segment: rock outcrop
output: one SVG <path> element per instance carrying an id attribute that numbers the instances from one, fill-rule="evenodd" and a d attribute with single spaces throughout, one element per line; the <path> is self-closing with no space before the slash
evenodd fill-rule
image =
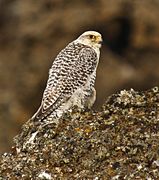
<path id="1" fill-rule="evenodd" d="M 21 132 L 14 140 L 14 145 L 10 153 L 4 153 L 0 159 L 0 179 L 4 180 L 7 179 L 49 179 L 90 179 L 94 180 L 103 179 L 159 179 L 159 88 L 157 87 L 144 92 L 137 92 L 132 89 L 128 91 L 124 90 L 117 94 L 110 96 L 102 107 L 100 111 L 97 112 L 93 111 L 79 112 L 75 109 L 71 112 L 64 115 L 58 122 L 56 121 L 48 123 L 44 122 L 34 122 L 30 120 L 23 125 Z"/>

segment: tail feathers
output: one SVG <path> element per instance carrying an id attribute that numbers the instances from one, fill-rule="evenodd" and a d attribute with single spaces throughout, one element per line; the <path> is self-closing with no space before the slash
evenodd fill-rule
<path id="1" fill-rule="evenodd" d="M 42 107 L 43 106 L 40 106 L 37 112 L 33 115 L 31 119 L 35 121 L 42 121 L 47 118 L 51 113 L 52 115 L 53 109 L 52 111 L 52 107 L 48 108 L 46 112 Z"/>
<path id="2" fill-rule="evenodd" d="M 34 117 L 30 118 L 36 121 L 42 121 L 48 117 L 50 115 L 55 112 L 55 118 L 60 117 L 62 116 L 60 115 L 58 117 L 58 109 L 60 109 L 60 106 L 61 108 L 63 102 L 64 102 L 66 98 L 62 100 L 61 101 L 61 97 L 58 97 L 56 101 L 55 100 L 54 104 L 50 105 L 47 109 L 44 109 L 42 103 L 38 110 L 33 116 Z M 54 118 L 53 114 L 52 117 L 53 118 Z M 59 113 L 61 114 L 61 112 Z"/>

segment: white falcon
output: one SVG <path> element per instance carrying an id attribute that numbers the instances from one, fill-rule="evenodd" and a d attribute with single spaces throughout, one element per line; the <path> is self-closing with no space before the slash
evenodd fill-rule
<path id="1" fill-rule="evenodd" d="M 38 120 L 51 120 L 56 117 L 57 118 L 61 117 L 66 111 L 70 109 L 74 106 L 76 106 L 80 109 L 91 108 L 95 101 L 96 97 L 96 91 L 94 87 L 95 80 L 96 76 L 96 72 L 99 60 L 101 43 L 102 43 L 102 38 L 101 34 L 95 31 L 86 31 L 80 36 L 75 40 L 67 45 L 57 56 L 54 61 L 50 70 L 46 88 L 44 92 L 42 100 L 41 105 L 38 110 L 31 119 Z"/>

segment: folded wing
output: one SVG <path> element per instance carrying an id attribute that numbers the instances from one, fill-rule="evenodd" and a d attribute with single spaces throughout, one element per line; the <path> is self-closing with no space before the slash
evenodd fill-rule
<path id="1" fill-rule="evenodd" d="M 46 88 L 41 105 L 39 109 L 35 115 L 34 114 L 33 119 L 37 119 L 42 120 L 44 119 L 57 109 L 64 103 L 68 101 L 76 90 L 81 87 L 84 86 L 89 78 L 89 76 L 93 73 L 97 66 L 97 55 L 95 51 L 91 48 L 89 47 L 84 47 L 86 48 L 82 48 L 78 56 L 75 57 L 77 58 L 74 62 L 70 67 L 68 67 L 67 71 L 68 72 L 63 75 L 62 76 L 60 72 L 62 72 L 65 67 L 61 67 L 59 71 L 58 75 L 52 83 L 48 88 L 50 88 L 49 90 Z M 54 70 L 56 73 L 57 69 L 52 69 L 52 73 L 54 74 Z"/>

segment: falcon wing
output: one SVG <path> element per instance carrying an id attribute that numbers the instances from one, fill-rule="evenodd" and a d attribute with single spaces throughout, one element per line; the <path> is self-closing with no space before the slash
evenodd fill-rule
<path id="1" fill-rule="evenodd" d="M 80 52 L 74 64 L 69 68 L 68 72 L 69 73 L 64 76 L 59 76 L 58 83 L 52 87 L 52 91 L 49 91 L 52 93 L 48 93 L 43 100 L 41 105 L 39 109 L 33 118 L 40 119 L 42 120 L 52 113 L 55 110 L 68 100 L 77 89 L 85 85 L 87 81 L 89 76 L 93 73 L 97 65 L 97 55 L 95 51 L 91 48 L 89 47 L 84 47 Z"/>

